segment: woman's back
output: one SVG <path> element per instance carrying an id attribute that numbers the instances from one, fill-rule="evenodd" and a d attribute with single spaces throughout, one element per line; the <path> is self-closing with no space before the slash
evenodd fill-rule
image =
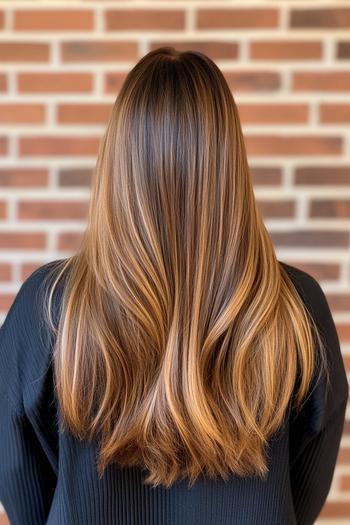
<path id="1" fill-rule="evenodd" d="M 61 432 L 58 424 L 60 415 L 53 383 L 52 355 L 53 339 L 39 314 L 44 292 L 43 281 L 52 263 L 44 265 L 31 274 L 22 285 L 0 331 L 0 497 L 13 525 L 150 525 L 290 525 L 312 524 L 322 508 L 331 484 L 344 423 L 348 394 L 348 385 L 336 330 L 324 293 L 315 279 L 304 271 L 279 261 L 289 275 L 325 339 L 329 367 L 331 390 L 325 397 L 325 383 L 321 381 L 314 385 L 304 405 L 298 414 L 291 412 L 268 446 L 268 474 L 264 480 L 256 476 L 245 478 L 231 475 L 226 481 L 220 478 L 213 480 L 201 475 L 190 489 L 185 479 L 176 481 L 170 488 L 143 484 L 143 470 L 137 467 L 121 468 L 115 464 L 108 465 L 102 477 L 98 477 L 96 468 L 97 448 L 95 442 L 80 441 L 68 431 Z M 60 293 L 55 296 L 55 308 L 59 306 Z"/>

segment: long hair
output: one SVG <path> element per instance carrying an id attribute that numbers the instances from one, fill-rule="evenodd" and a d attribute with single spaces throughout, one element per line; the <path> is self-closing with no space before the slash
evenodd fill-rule
<path id="1" fill-rule="evenodd" d="M 310 386 L 319 357 L 326 368 L 324 348 L 313 320 L 284 267 L 277 261 L 273 245 L 257 209 L 238 111 L 228 84 L 218 66 L 203 53 L 192 51 L 180 52 L 171 47 L 161 47 L 144 55 L 128 74 L 115 101 L 100 147 L 93 175 L 87 225 L 77 253 L 63 261 L 47 296 L 46 315 L 56 336 L 53 354 L 56 392 L 60 407 L 61 429 L 68 429 L 79 439 L 95 440 L 99 444 L 97 466 L 100 477 L 108 464 L 115 463 L 122 467 L 139 466 L 147 471 L 146 483 L 170 485 L 178 478 L 188 477 L 190 487 L 200 474 L 227 479 L 230 474 L 265 476 L 268 470 L 265 446 L 283 424 L 292 399 L 300 407 Z M 51 309 L 54 288 L 64 275 L 64 286 L 57 324 L 53 321 Z"/>

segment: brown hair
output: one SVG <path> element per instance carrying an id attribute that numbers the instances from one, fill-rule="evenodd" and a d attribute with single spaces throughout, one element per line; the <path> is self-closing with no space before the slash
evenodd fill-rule
<path id="1" fill-rule="evenodd" d="M 80 439 L 99 439 L 98 471 L 101 476 L 108 463 L 116 462 L 121 466 L 140 466 L 148 471 L 147 483 L 170 485 L 179 477 L 188 477 L 191 486 L 199 475 L 227 477 L 231 472 L 241 476 L 267 474 L 265 445 L 283 423 L 299 377 L 295 400 L 299 407 L 310 387 L 317 360 L 316 347 L 325 366 L 325 352 L 314 322 L 287 273 L 276 257 L 273 245 L 257 209 L 238 111 L 228 84 L 218 66 L 204 54 L 193 51 L 179 52 L 171 47 L 161 47 L 146 54 L 129 72 L 115 101 L 100 148 L 94 172 L 87 226 L 78 253 L 64 260 L 47 300 L 47 317 L 56 335 L 54 351 L 55 385 L 60 407 L 62 429 L 68 428 Z M 54 287 L 64 274 L 66 278 L 57 327 L 50 313 Z M 313 329 L 319 341 L 316 346 Z"/>

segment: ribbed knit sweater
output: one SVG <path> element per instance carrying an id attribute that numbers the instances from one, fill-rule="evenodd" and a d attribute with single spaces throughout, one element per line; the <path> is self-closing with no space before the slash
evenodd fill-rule
<path id="1" fill-rule="evenodd" d="M 121 468 L 114 464 L 108 466 L 102 478 L 98 479 L 96 468 L 96 443 L 79 441 L 68 432 L 60 432 L 58 426 L 59 410 L 53 387 L 52 350 L 53 339 L 43 326 L 40 308 L 43 300 L 41 283 L 53 261 L 38 267 L 22 284 L 0 329 L 0 499 L 13 525 L 284 525 L 312 525 L 320 512 L 329 492 L 335 468 L 344 422 L 348 396 L 348 384 L 336 329 L 324 292 L 318 282 L 305 271 L 281 262 L 288 271 L 300 295 L 305 302 L 324 338 L 330 365 L 331 390 L 326 398 L 324 380 L 314 385 L 300 413 L 289 412 L 285 423 L 269 444 L 268 457 L 269 473 L 263 481 L 257 477 L 241 478 L 232 474 L 228 481 L 199 478 L 191 489 L 184 479 L 167 488 L 160 486 L 154 488 L 143 483 L 143 472 L 137 468 Z"/>

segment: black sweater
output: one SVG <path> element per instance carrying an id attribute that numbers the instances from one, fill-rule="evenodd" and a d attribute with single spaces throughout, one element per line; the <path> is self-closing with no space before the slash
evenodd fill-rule
<path id="1" fill-rule="evenodd" d="M 324 397 L 324 385 L 322 381 L 313 389 L 298 417 L 291 415 L 269 445 L 269 474 L 264 481 L 254 477 L 242 479 L 232 475 L 228 481 L 199 478 L 192 488 L 188 489 L 185 480 L 178 481 L 169 490 L 162 486 L 154 488 L 142 483 L 143 475 L 138 468 L 122 469 L 113 464 L 108 467 L 102 479 L 98 479 L 95 466 L 96 448 L 93 443 L 78 442 L 69 432 L 58 432 L 57 404 L 54 393 L 51 357 L 52 339 L 43 327 L 39 313 L 42 300 L 40 284 L 53 261 L 36 269 L 22 284 L 0 330 L 0 499 L 13 525 L 172 525 L 308 525 L 314 522 L 326 500 L 332 481 L 344 423 L 348 394 L 348 384 L 335 325 L 325 296 L 318 282 L 309 274 L 295 267 L 280 262 L 289 272 L 301 296 L 308 306 L 325 339 L 331 367 L 331 389 L 329 397 Z"/>

